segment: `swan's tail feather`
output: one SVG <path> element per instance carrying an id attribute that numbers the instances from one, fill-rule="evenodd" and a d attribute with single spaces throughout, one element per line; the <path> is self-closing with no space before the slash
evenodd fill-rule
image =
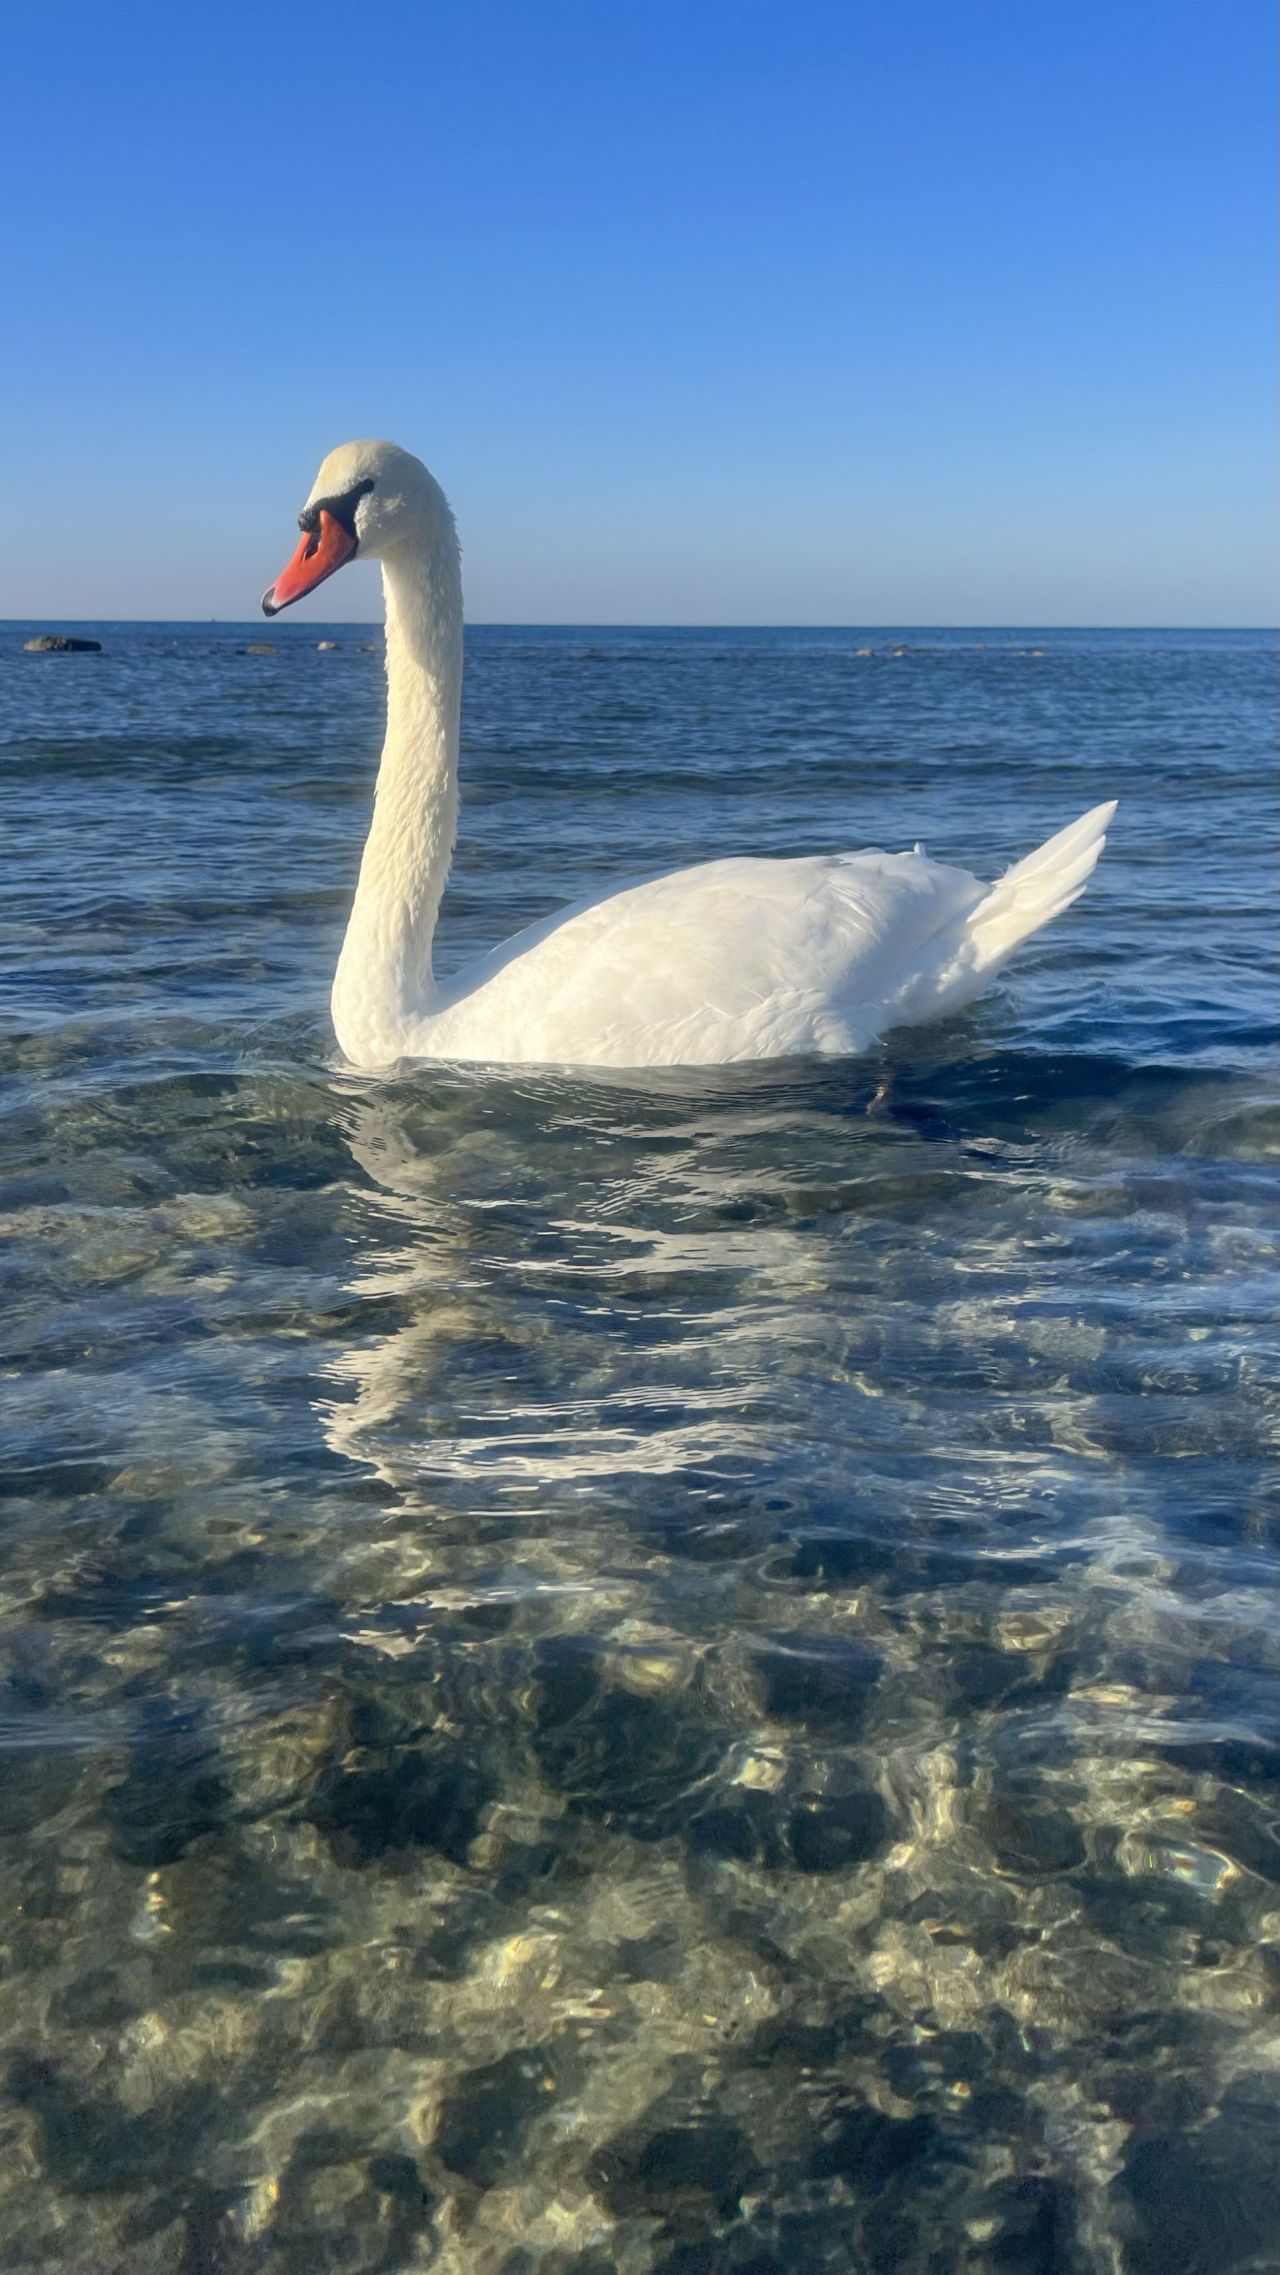
<path id="1" fill-rule="evenodd" d="M 989 974 L 1025 938 L 1059 914 L 1081 894 L 1106 843 L 1106 833 L 1117 809 L 1114 799 L 1096 807 L 1009 869 L 967 920 L 974 970 Z"/>

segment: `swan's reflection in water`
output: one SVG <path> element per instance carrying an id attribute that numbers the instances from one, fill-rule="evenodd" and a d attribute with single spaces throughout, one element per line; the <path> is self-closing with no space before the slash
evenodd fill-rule
<path id="1" fill-rule="evenodd" d="M 384 1490 L 379 1525 L 345 1556 L 341 1736 L 309 1799 L 310 1866 L 339 1910 L 384 1922 L 404 1984 L 347 1957 L 384 2058 L 375 2099 L 437 2191 L 439 2265 L 487 2270 L 922 2265 L 945 2238 L 955 2266 L 1146 2268 L 1173 2162 L 1162 2146 L 1197 2104 L 1196 2200 L 1242 2202 L 1245 2244 L 1256 2248 L 1263 1962 L 1255 1941 L 1273 1901 L 1274 1843 L 1256 1785 L 1266 1752 L 1234 1711 L 1231 1657 L 1259 1610 L 1170 1538 L 1168 1461 L 1247 1463 L 1256 1443 L 1213 1365 L 1183 1361 L 1186 1302 L 1154 1324 L 1139 1278 L 1191 1292 L 1232 1227 L 1134 1169 L 1026 1140 L 1009 1099 L 948 1111 L 845 1073 L 829 1079 L 775 1075 L 745 1096 L 680 1090 L 418 1078 L 346 1098 L 357 1241 L 349 1284 L 371 1326 L 330 1360 L 319 1415 L 329 1449 Z M 1236 1782 L 1207 1771 L 1233 1745 Z"/>

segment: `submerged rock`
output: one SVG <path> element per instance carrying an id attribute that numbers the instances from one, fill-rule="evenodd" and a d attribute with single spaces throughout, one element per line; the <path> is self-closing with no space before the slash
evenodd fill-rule
<path id="1" fill-rule="evenodd" d="M 800 1870 L 809 1873 L 833 1873 L 871 1858 L 889 1837 L 889 1816 L 882 1799 L 873 1789 L 859 1786 L 843 1793 L 810 1797 L 791 1815 L 789 1841 L 793 1859 Z"/>
<path id="2" fill-rule="evenodd" d="M 880 1672 L 880 1656 L 873 1648 L 853 1638 L 832 1639 L 822 1634 L 771 1638 L 757 1647 L 753 1655 L 757 1675 L 761 1682 L 766 1712 L 772 1716 L 828 1730 L 836 1728 L 852 1733 L 859 1727 L 869 1707 Z"/>
<path id="3" fill-rule="evenodd" d="M 444 2165 L 485 2189 L 517 2179 L 526 2161 L 525 2133 L 530 2122 L 556 2089 L 557 2078 L 543 2048 L 513 2050 L 490 2064 L 462 2073 L 442 2104 L 433 2146 Z"/>
<path id="4" fill-rule="evenodd" d="M 97 640 L 66 635 L 45 634 L 24 642 L 26 652 L 45 653 L 88 652 L 101 652 L 101 643 Z"/>
<path id="5" fill-rule="evenodd" d="M 741 2196 L 760 2178 L 761 2170 L 748 2139 L 736 2124 L 699 2112 L 683 2123 L 659 2124 L 651 2132 L 643 2119 L 605 2143 L 587 2165 L 587 2180 L 594 2194 L 618 2217 L 668 2215 L 700 2206 L 714 2207 L 724 2219 L 732 2214 Z"/>
<path id="6" fill-rule="evenodd" d="M 466 1754 L 437 1746 L 356 1747 L 321 1778 L 306 1810 L 307 1818 L 326 1839 L 338 1863 L 352 1868 L 379 1861 L 407 1863 L 415 1851 L 433 1851 L 462 1866 L 480 1826 L 482 1813 L 493 1794 L 492 1782 Z"/>
<path id="7" fill-rule="evenodd" d="M 622 1823 L 642 1839 L 660 1838 L 682 1822 L 686 1795 L 707 1775 L 724 1749 L 724 1735 L 700 1712 L 697 1698 L 682 1690 L 669 1697 L 636 1690 L 619 1681 L 603 1653 L 574 1636 L 549 1639 L 538 1652 L 536 1679 L 528 1694 L 533 1719 L 532 1744 L 543 1775 L 562 1794 L 569 1812 Z"/>

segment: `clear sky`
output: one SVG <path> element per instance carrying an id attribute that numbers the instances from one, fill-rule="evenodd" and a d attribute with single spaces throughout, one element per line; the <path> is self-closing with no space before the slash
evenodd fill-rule
<path id="1" fill-rule="evenodd" d="M 275 0 L 275 4 L 30 6 L 11 23 L 4 141 L 8 426 L 0 616 L 246 616 L 293 546 L 295 518 L 323 452 L 351 436 L 385 434 L 422 454 L 453 498 L 464 540 L 468 609 L 477 620 L 602 622 L 1256 624 L 1276 621 L 1271 555 L 1271 0 L 596 0 Z M 297 612 L 350 619 L 380 612 L 376 574 L 358 565 Z"/>

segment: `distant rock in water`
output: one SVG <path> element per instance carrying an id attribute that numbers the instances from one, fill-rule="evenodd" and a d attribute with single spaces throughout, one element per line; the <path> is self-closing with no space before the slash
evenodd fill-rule
<path id="1" fill-rule="evenodd" d="M 339 648 L 341 644 L 334 640 L 326 639 L 318 642 L 317 647 L 318 651 L 331 651 Z"/>
<path id="2" fill-rule="evenodd" d="M 45 634 L 24 642 L 26 652 L 47 653 L 86 652 L 101 652 L 101 644 L 98 640 L 63 635 Z"/>

